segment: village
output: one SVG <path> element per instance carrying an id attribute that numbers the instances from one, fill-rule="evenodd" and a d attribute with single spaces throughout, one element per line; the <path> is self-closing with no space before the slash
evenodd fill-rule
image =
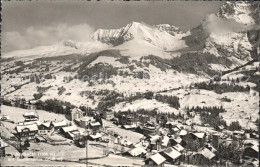
<path id="1" fill-rule="evenodd" d="M 114 164 L 105 163 L 105 158 L 109 158 L 111 155 L 126 158 L 121 161 L 128 161 L 130 166 L 136 165 L 159 166 L 168 166 L 185 165 L 198 166 L 202 165 L 213 166 L 233 166 L 237 165 L 258 166 L 258 162 L 259 147 L 258 140 L 259 136 L 257 131 L 248 130 L 246 129 L 231 131 L 226 129 L 221 125 L 214 127 L 206 124 L 202 125 L 192 121 L 188 118 L 185 119 L 181 118 L 173 119 L 164 114 L 159 117 L 152 117 L 145 114 L 126 112 L 108 112 L 104 115 L 96 111 L 92 117 L 78 108 L 71 109 L 69 117 L 57 117 L 56 115 L 46 116 L 43 110 L 36 110 L 35 106 L 33 102 L 27 103 L 29 109 L 20 109 L 22 112 L 15 113 L 19 108 L 7 106 L 2 106 L 1 111 L 1 147 L 0 156 L 3 162 L 21 159 L 33 159 L 57 162 L 74 162 L 82 164 L 87 163 L 91 165 L 104 165 L 113 166 Z M 11 118 L 20 114 L 21 119 Z M 196 117 L 195 111 L 188 117 Z"/>

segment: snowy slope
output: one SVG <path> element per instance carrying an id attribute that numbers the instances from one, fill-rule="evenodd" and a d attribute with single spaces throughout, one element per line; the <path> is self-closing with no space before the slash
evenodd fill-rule
<path id="1" fill-rule="evenodd" d="M 9 58 L 13 57 L 22 58 L 35 58 L 44 57 L 59 56 L 73 54 L 86 54 L 103 50 L 109 48 L 109 46 L 100 42 L 97 41 L 93 42 L 87 42 L 85 43 L 81 42 L 77 42 L 69 40 L 67 40 L 57 44 L 48 46 L 41 46 L 34 48 L 26 50 L 21 50 L 10 52 L 6 54 L 3 54 L 3 58 Z"/>

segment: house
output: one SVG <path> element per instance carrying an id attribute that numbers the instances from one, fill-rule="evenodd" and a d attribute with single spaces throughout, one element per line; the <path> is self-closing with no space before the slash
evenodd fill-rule
<path id="1" fill-rule="evenodd" d="M 88 128 L 90 122 L 95 122 L 95 119 L 92 117 L 83 117 L 81 118 L 73 120 L 81 127 L 84 128 Z"/>
<path id="2" fill-rule="evenodd" d="M 166 148 L 171 146 L 170 138 L 167 136 L 162 136 L 162 145 L 161 143 L 162 148 Z"/>
<path id="3" fill-rule="evenodd" d="M 185 130 L 181 130 L 179 133 L 179 136 L 182 138 L 188 134 L 189 133 Z"/>
<path id="4" fill-rule="evenodd" d="M 25 122 L 33 121 L 37 121 L 39 118 L 39 117 L 36 111 L 32 111 L 28 112 L 24 114 L 23 115 L 24 119 L 25 117 Z"/>
<path id="5" fill-rule="evenodd" d="M 51 122 L 51 123 L 53 126 L 55 130 L 59 131 L 61 129 L 59 128 L 66 127 L 68 125 L 66 121 L 64 120 L 63 120 L 59 122 Z"/>
<path id="6" fill-rule="evenodd" d="M 90 140 L 95 141 L 100 141 L 102 138 L 102 134 L 100 133 L 94 133 L 96 134 L 92 134 L 88 136 Z"/>
<path id="7" fill-rule="evenodd" d="M 52 122 L 45 122 L 41 124 L 38 126 L 38 134 L 41 135 L 47 135 L 47 134 L 52 132 L 54 130 L 54 126 L 50 123 Z"/>
<path id="8" fill-rule="evenodd" d="M 118 115 L 119 124 L 122 125 L 132 125 L 133 123 L 133 116 L 130 114 L 124 114 L 122 113 Z"/>
<path id="9" fill-rule="evenodd" d="M 190 133 L 190 135 L 193 136 L 194 141 L 195 140 L 197 139 L 199 141 L 200 145 L 204 145 L 203 144 L 205 141 L 206 133 L 200 132 L 196 132 L 198 133 Z"/>
<path id="10" fill-rule="evenodd" d="M 215 154 L 208 149 L 206 148 L 204 148 L 200 150 L 196 153 L 192 155 L 192 158 L 191 163 L 194 165 L 213 165 L 214 163 L 214 159 L 216 156 Z"/>
<path id="11" fill-rule="evenodd" d="M 0 157 L 5 157 L 6 151 L 5 153 L 5 148 L 8 147 L 8 143 L 7 145 L 1 138 L 0 140 Z"/>
<path id="12" fill-rule="evenodd" d="M 16 133 L 18 138 L 23 141 L 28 139 L 29 140 L 35 140 L 35 136 L 38 132 L 38 128 L 37 124 L 30 124 L 28 125 L 18 125 L 15 127 Z"/>
<path id="13" fill-rule="evenodd" d="M 126 152 L 125 155 L 129 155 L 135 157 L 140 157 L 146 155 L 147 151 L 142 147 L 137 147 L 133 148 Z"/>
<path id="14" fill-rule="evenodd" d="M 82 118 L 83 116 L 83 111 L 78 108 L 73 108 L 71 111 L 71 112 L 70 116 L 72 117 L 70 117 L 72 121 L 78 119 Z"/>
<path id="15" fill-rule="evenodd" d="M 154 122 L 146 122 L 143 127 L 143 134 L 147 135 L 156 134 L 156 126 Z"/>
<path id="16" fill-rule="evenodd" d="M 225 128 L 224 127 L 223 125 L 216 125 L 215 127 L 215 131 L 216 130 L 220 132 L 223 132 L 221 131 Z"/>
<path id="17" fill-rule="evenodd" d="M 47 140 L 41 136 L 36 136 L 35 138 L 36 142 L 47 142 Z"/>
<path id="18" fill-rule="evenodd" d="M 175 138 L 170 138 L 171 146 L 175 146 L 175 145 L 179 144 L 183 146 L 185 146 L 186 143 L 179 137 Z"/>
<path id="19" fill-rule="evenodd" d="M 131 124 L 133 125 L 122 125 L 123 128 L 129 130 L 135 130 L 137 128 L 136 124 Z"/>
<path id="20" fill-rule="evenodd" d="M 258 158 L 259 154 L 259 147 L 257 145 L 253 145 L 253 146 L 245 148 L 243 155 L 245 158 Z"/>
<path id="21" fill-rule="evenodd" d="M 155 154 L 151 156 L 145 160 L 145 165 L 154 166 L 161 166 L 165 163 L 166 159 L 160 154 L 159 153 Z"/>
<path id="22" fill-rule="evenodd" d="M 159 152 L 166 160 L 168 162 L 172 164 L 175 164 L 180 162 L 180 158 L 182 154 L 178 151 L 170 147 L 165 150 L 160 152 Z"/>
<path id="23" fill-rule="evenodd" d="M 148 149 L 150 149 L 150 151 L 155 150 L 160 150 L 161 148 L 161 141 L 162 143 L 161 138 L 159 135 L 155 135 L 153 136 L 149 136 L 147 139 L 149 143 Z"/>
<path id="24" fill-rule="evenodd" d="M 176 144 L 178 145 L 173 146 L 173 148 L 181 153 L 181 151 L 182 153 L 184 149 L 180 144 Z"/>
<path id="25" fill-rule="evenodd" d="M 90 121 L 89 126 L 93 131 L 96 131 L 100 129 L 101 128 L 101 124 L 98 122 L 91 122 Z"/>
<path id="26" fill-rule="evenodd" d="M 67 126 L 69 127 L 61 127 L 60 132 L 61 134 L 65 136 L 65 137 L 70 139 L 73 140 L 80 138 L 81 135 L 79 131 L 76 127 L 72 126 Z"/>

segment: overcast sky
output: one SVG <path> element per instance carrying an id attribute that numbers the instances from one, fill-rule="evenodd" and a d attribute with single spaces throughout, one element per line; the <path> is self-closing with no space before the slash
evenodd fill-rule
<path id="1" fill-rule="evenodd" d="M 92 33 L 99 28 L 105 28 L 109 29 L 114 28 L 120 28 L 133 21 L 144 22 L 151 25 L 160 24 L 170 24 L 179 27 L 184 31 L 186 31 L 198 25 L 205 17 L 208 14 L 217 12 L 223 2 L 215 1 L 183 1 L 169 2 L 165 1 L 157 2 L 118 2 L 91 2 L 76 0 L 73 2 L 56 2 L 48 0 L 44 2 L 34 1 L 30 2 L 18 1 L 14 1 L 10 2 L 6 1 L 2 1 L 2 37 L 3 51 L 7 52 L 15 50 L 32 48 L 38 46 L 55 44 L 56 43 L 66 39 L 71 39 L 81 41 L 89 41 Z"/>

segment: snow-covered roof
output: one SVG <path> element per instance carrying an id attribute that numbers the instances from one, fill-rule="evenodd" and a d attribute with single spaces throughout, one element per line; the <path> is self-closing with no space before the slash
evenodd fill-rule
<path id="1" fill-rule="evenodd" d="M 187 135 L 187 131 L 185 130 L 181 130 L 179 134 L 180 135 L 182 136 Z"/>
<path id="2" fill-rule="evenodd" d="M 193 133 L 196 137 L 201 139 L 202 138 L 204 137 L 205 133 L 199 132 L 201 133 Z"/>
<path id="3" fill-rule="evenodd" d="M 78 130 L 77 128 L 73 126 L 68 126 L 70 127 L 62 127 L 62 130 L 65 132 L 69 132 L 73 131 Z"/>
<path id="4" fill-rule="evenodd" d="M 257 145 L 253 145 L 251 148 L 257 152 L 259 152 L 259 147 Z"/>
<path id="5" fill-rule="evenodd" d="M 179 131 L 179 128 L 175 127 L 173 129 L 174 133 L 175 132 Z"/>
<path id="6" fill-rule="evenodd" d="M 177 143 L 181 143 L 182 139 L 180 137 L 176 137 L 178 138 L 174 139 Z"/>
<path id="7" fill-rule="evenodd" d="M 138 156 L 142 154 L 142 153 L 146 154 L 148 152 L 142 147 L 137 147 L 135 148 L 134 148 L 128 151 L 129 154 L 133 156 Z"/>
<path id="8" fill-rule="evenodd" d="M 51 123 L 55 126 L 53 127 L 60 127 L 68 125 L 66 124 L 68 123 L 64 120 L 63 120 L 59 122 L 53 122 Z"/>
<path id="9" fill-rule="evenodd" d="M 46 127 L 50 127 L 51 123 L 52 122 L 45 122 L 41 124 L 44 125 Z"/>
<path id="10" fill-rule="evenodd" d="M 197 153 L 204 155 L 203 156 L 208 159 L 213 159 L 211 158 L 215 157 L 215 154 L 208 149 L 207 148 L 203 148 L 202 150 Z"/>
<path id="11" fill-rule="evenodd" d="M 149 157 L 150 158 L 147 158 L 152 160 L 158 165 L 162 164 L 165 160 L 166 162 L 166 160 L 161 154 L 157 153 L 158 154 L 155 154 Z"/>
<path id="12" fill-rule="evenodd" d="M 95 120 L 93 117 L 83 117 L 78 120 L 80 121 L 87 122 L 91 122 Z"/>
<path id="13" fill-rule="evenodd" d="M 169 137 L 168 136 L 164 136 L 162 140 L 162 146 L 166 146 L 165 147 L 167 146 L 169 141 Z"/>
<path id="14" fill-rule="evenodd" d="M 23 114 L 24 117 L 29 116 L 33 116 L 38 117 L 37 113 L 35 111 L 31 111 Z"/>
<path id="15" fill-rule="evenodd" d="M 102 134 L 98 133 L 94 134 L 96 135 L 90 135 L 90 137 L 94 139 L 101 138 L 102 136 Z"/>
<path id="16" fill-rule="evenodd" d="M 132 125 L 124 125 L 122 126 L 126 129 L 136 128 L 137 126 L 134 124 Z"/>
<path id="17" fill-rule="evenodd" d="M 99 126 L 102 125 L 98 122 L 91 122 L 90 125 L 93 126 Z"/>
<path id="18" fill-rule="evenodd" d="M 27 128 L 31 131 L 37 131 L 38 129 L 38 128 L 37 124 L 31 124 L 27 125 L 20 125 L 16 126 L 17 133 L 18 131 L 19 133 L 23 131 L 22 130 L 26 129 Z"/>
<path id="19" fill-rule="evenodd" d="M 180 152 L 181 151 L 185 149 L 179 144 L 178 144 L 173 147 L 173 148 Z"/>
<path id="20" fill-rule="evenodd" d="M 239 131 L 235 130 L 234 133 L 239 134 L 244 134 L 244 131 Z"/>
<path id="21" fill-rule="evenodd" d="M 163 152 L 173 159 L 175 159 L 179 157 L 180 155 L 181 157 L 181 153 L 178 151 L 170 147 L 165 150 Z"/>

